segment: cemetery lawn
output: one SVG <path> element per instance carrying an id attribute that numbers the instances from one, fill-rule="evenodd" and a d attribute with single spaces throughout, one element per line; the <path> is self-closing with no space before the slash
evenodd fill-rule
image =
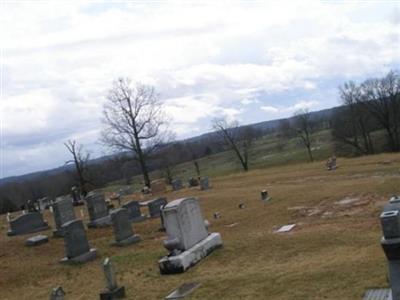
<path id="1" fill-rule="evenodd" d="M 48 234 L 51 238 L 49 243 L 31 248 L 24 246 L 25 239 L 32 235 L 6 237 L 8 226 L 4 215 L 0 216 L 0 296 L 1 300 L 48 299 L 51 288 L 61 285 L 66 292 L 66 300 L 84 300 L 99 299 L 99 293 L 104 287 L 104 280 L 100 265 L 105 256 L 111 257 L 118 272 L 119 283 L 125 286 L 128 299 L 161 299 L 184 282 L 198 282 L 202 284 L 188 299 L 326 299 L 345 300 L 361 299 L 366 288 L 388 286 L 386 260 L 380 245 L 381 230 L 378 217 L 384 204 L 393 193 L 400 193 L 400 154 L 384 154 L 350 159 L 339 158 L 337 171 L 325 171 L 323 161 L 271 167 L 209 178 L 213 189 L 201 192 L 196 188 L 185 188 L 177 192 L 169 191 L 163 194 L 170 200 L 187 196 L 199 197 L 204 217 L 211 222 L 210 231 L 221 233 L 225 245 L 182 275 L 159 275 L 157 260 L 167 253 L 161 244 L 165 234 L 158 231 L 160 224 L 158 218 L 135 224 L 133 229 L 144 239 L 140 243 L 124 248 L 116 248 L 109 245 L 113 238 L 112 228 L 88 230 L 89 244 L 98 250 L 99 257 L 94 261 L 78 266 L 67 266 L 57 263 L 64 255 L 63 239 L 52 239 L 50 230 L 41 233 Z M 278 234 L 273 231 L 281 225 L 296 223 L 296 227 L 289 233 Z M 260 191 L 266 188 L 272 197 L 272 202 L 264 203 L 260 200 Z M 47 210 L 44 217 L 54 229 L 53 217 Z M 124 202 L 134 199 L 139 200 L 139 195 L 124 197 Z M 213 220 L 213 212 L 220 212 L 222 218 Z M 246 204 L 244 209 L 237 208 L 240 203 Z M 82 207 L 75 209 L 78 217 Z"/>

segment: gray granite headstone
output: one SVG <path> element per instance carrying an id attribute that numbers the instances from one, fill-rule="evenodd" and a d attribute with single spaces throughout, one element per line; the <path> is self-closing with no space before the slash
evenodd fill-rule
<path id="1" fill-rule="evenodd" d="M 39 212 L 31 212 L 21 215 L 14 219 L 9 222 L 10 229 L 7 233 L 8 237 L 9 236 L 32 233 L 40 231 L 47 230 L 49 227 L 46 221 L 43 220 L 43 215 Z"/>
<path id="2" fill-rule="evenodd" d="M 164 197 L 160 197 L 155 199 L 154 199 L 147 202 L 148 207 L 149 211 L 149 214 L 151 218 L 155 218 L 160 217 L 161 211 L 161 207 L 167 204 L 168 203 L 166 198 Z"/>
<path id="3" fill-rule="evenodd" d="M 122 206 L 122 207 L 127 209 L 128 211 L 129 218 L 131 221 L 132 222 L 139 222 L 144 220 L 147 218 L 143 215 L 142 214 L 140 208 L 140 203 L 137 201 L 131 201 L 123 205 Z"/>
<path id="4" fill-rule="evenodd" d="M 129 215 L 127 209 L 123 208 L 115 209 L 111 214 L 111 219 L 113 224 L 115 239 L 114 245 L 120 246 L 124 246 L 132 244 L 140 241 L 140 237 L 134 234 L 132 227 L 131 221 L 129 219 Z"/>
<path id="5" fill-rule="evenodd" d="M 199 185 L 199 182 L 196 178 L 192 177 L 188 179 L 188 183 L 189 187 L 194 187 Z"/>
<path id="6" fill-rule="evenodd" d="M 48 242 L 49 241 L 48 236 L 44 235 L 38 235 L 31 237 L 26 240 L 25 245 L 28 246 L 37 246 Z"/>
<path id="7" fill-rule="evenodd" d="M 172 187 L 174 191 L 178 191 L 178 190 L 182 189 L 183 186 L 182 183 L 181 179 L 177 178 L 179 179 L 176 179 L 172 180 L 171 185 L 172 183 Z"/>
<path id="8" fill-rule="evenodd" d="M 53 211 L 55 222 L 56 228 L 53 232 L 54 237 L 61 237 L 64 235 L 62 229 L 62 225 L 66 223 L 75 219 L 76 219 L 75 213 L 73 205 L 72 200 L 69 196 L 64 196 L 56 199 L 55 203 L 53 205 Z"/>
<path id="9" fill-rule="evenodd" d="M 202 177 L 200 180 L 200 184 L 201 190 L 205 190 L 209 189 L 209 181 L 208 177 Z"/>
<path id="10" fill-rule="evenodd" d="M 63 226 L 65 249 L 66 257 L 61 260 L 62 263 L 76 263 L 85 262 L 94 259 L 96 256 L 96 249 L 91 249 L 88 242 L 86 235 L 85 229 L 81 220 L 75 220 L 65 223 Z"/>
<path id="11" fill-rule="evenodd" d="M 90 221 L 88 224 L 88 228 L 93 228 L 107 226 L 111 225 L 111 220 L 109 214 L 108 208 L 106 203 L 104 195 L 99 193 L 89 193 L 86 198 L 86 202 Z"/>
<path id="12" fill-rule="evenodd" d="M 106 289 L 100 293 L 100 299 L 103 300 L 109 300 L 125 298 L 125 289 L 123 286 L 119 287 L 117 283 L 115 270 L 111 261 L 109 258 L 106 258 L 103 263 L 102 265 L 105 278 L 106 285 Z"/>

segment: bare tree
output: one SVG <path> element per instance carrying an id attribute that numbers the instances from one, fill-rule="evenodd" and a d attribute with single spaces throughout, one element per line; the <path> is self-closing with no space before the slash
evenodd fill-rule
<path id="1" fill-rule="evenodd" d="M 362 99 L 362 103 L 374 117 L 386 132 L 389 149 L 392 151 L 400 151 L 400 75 L 394 71 L 390 71 L 385 77 L 366 80 L 361 86 Z"/>
<path id="2" fill-rule="evenodd" d="M 239 123 L 237 121 L 229 122 L 225 119 L 214 119 L 212 124 L 213 128 L 220 136 L 223 140 L 225 145 L 233 151 L 238 159 L 244 171 L 248 171 L 249 167 L 249 151 L 252 145 L 255 138 L 254 130 L 249 126 L 243 127 L 239 127 Z"/>
<path id="3" fill-rule="evenodd" d="M 153 86 L 144 85 L 140 83 L 132 84 L 130 79 L 126 78 L 120 78 L 114 82 L 113 86 L 109 92 L 103 111 L 104 116 L 103 120 L 104 128 L 102 132 L 102 142 L 117 151 L 131 151 L 139 164 L 143 175 L 145 185 L 149 187 L 151 186 L 147 163 L 152 152 L 158 148 L 170 136 L 166 127 L 167 121 L 162 109 L 162 104 Z"/>
<path id="4" fill-rule="evenodd" d="M 90 183 L 90 181 L 87 177 L 88 166 L 88 162 L 90 158 L 90 153 L 84 151 L 83 146 L 78 144 L 75 140 L 70 140 L 64 144 L 65 146 L 72 155 L 73 159 L 66 162 L 66 164 L 74 163 L 78 182 L 79 184 L 80 191 L 84 196 L 88 193 L 86 184 Z"/>
<path id="5" fill-rule="evenodd" d="M 299 136 L 307 150 L 309 156 L 310 162 L 314 161 L 314 160 L 311 149 L 311 135 L 313 131 L 313 125 L 310 112 L 306 109 L 304 109 L 297 111 L 294 115 L 294 128 L 296 131 L 298 136 Z"/>

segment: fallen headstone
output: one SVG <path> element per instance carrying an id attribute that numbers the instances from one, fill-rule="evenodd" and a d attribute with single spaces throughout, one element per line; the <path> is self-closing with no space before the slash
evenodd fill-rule
<path id="1" fill-rule="evenodd" d="M 102 266 L 105 278 L 106 284 L 106 289 L 100 293 L 100 299 L 103 300 L 111 300 L 125 298 L 125 290 L 124 286 L 118 286 L 116 277 L 115 270 L 110 259 L 106 258 L 103 263 Z"/>
<path id="2" fill-rule="evenodd" d="M 28 246 L 37 246 L 48 242 L 49 241 L 48 236 L 44 235 L 38 235 L 29 238 L 25 241 L 25 245 Z"/>
<path id="3" fill-rule="evenodd" d="M 198 283 L 194 283 L 196 282 L 192 283 L 185 283 L 183 284 L 171 293 L 166 297 L 165 296 L 165 300 L 180 299 L 181 299 L 187 296 L 191 293 L 202 284 Z"/>
<path id="4" fill-rule="evenodd" d="M 196 198 L 181 198 L 173 201 L 167 204 L 162 210 L 167 237 L 164 241 L 164 247 L 170 251 L 168 255 L 159 260 L 159 266 L 161 274 L 182 273 L 205 257 L 215 249 L 221 247 L 223 243 L 219 233 L 208 233 L 207 227 L 201 213 L 200 205 Z"/>

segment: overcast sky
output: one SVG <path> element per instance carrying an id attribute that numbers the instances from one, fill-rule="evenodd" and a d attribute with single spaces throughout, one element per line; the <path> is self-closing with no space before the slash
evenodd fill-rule
<path id="1" fill-rule="evenodd" d="M 209 131 L 211 118 L 222 116 L 238 120 L 244 124 L 290 116 L 299 108 L 315 110 L 337 106 L 340 102 L 336 87 L 348 79 L 359 81 L 370 76 L 380 76 L 392 68 L 399 68 L 400 58 L 399 38 L 400 26 L 400 1 L 240 1 L 179 2 L 163 1 L 74 2 L 70 1 L 1 1 L 0 8 L 1 77 L 1 178 L 61 166 L 69 158 L 63 143 L 69 139 L 75 139 L 84 144 L 96 157 L 108 151 L 97 142 L 101 128 L 102 105 L 113 80 L 122 75 L 155 86 L 165 103 L 166 109 L 172 120 L 172 128 L 179 139 L 197 135 Z"/>

